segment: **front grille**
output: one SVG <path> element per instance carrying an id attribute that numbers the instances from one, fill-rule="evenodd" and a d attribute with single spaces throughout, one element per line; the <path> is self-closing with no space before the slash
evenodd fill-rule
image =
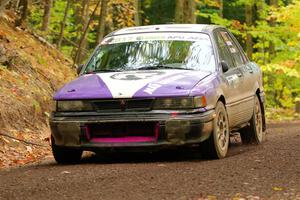
<path id="1" fill-rule="evenodd" d="M 147 111 L 151 110 L 153 101 L 153 99 L 120 99 L 116 100 L 101 100 L 93 101 L 92 103 L 97 112 L 111 111 L 115 112 L 138 111 Z"/>

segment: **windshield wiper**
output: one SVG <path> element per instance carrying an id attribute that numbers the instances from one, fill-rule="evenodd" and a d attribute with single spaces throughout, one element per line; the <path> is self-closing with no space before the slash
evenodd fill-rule
<path id="1" fill-rule="evenodd" d="M 176 67 L 165 65 L 154 65 L 152 66 L 146 66 L 138 68 L 137 70 L 149 70 L 164 69 L 172 69 L 187 70 L 192 70 L 187 68 Z"/>
<path id="2" fill-rule="evenodd" d="M 96 69 L 98 70 L 94 70 L 89 73 L 105 72 L 120 72 L 123 70 L 115 69 Z"/>

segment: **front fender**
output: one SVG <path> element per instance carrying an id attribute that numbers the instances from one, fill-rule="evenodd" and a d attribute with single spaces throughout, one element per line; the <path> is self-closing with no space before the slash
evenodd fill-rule
<path id="1" fill-rule="evenodd" d="M 207 100 L 207 104 L 206 109 L 209 110 L 214 109 L 216 106 L 218 99 L 222 96 L 224 96 L 223 88 L 221 87 L 222 81 L 218 73 L 217 72 L 213 74 L 212 74 L 201 81 L 196 85 L 195 85 L 190 94 L 190 96 L 205 96 Z"/>

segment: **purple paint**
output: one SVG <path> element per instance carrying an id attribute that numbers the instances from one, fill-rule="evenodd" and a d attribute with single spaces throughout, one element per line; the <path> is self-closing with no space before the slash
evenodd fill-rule
<path id="1" fill-rule="evenodd" d="M 85 99 L 106 99 L 112 98 L 112 95 L 109 90 L 105 83 L 102 81 L 100 77 L 94 74 L 89 74 L 80 77 L 73 81 L 69 83 L 59 90 L 54 96 L 54 100 L 66 100 Z"/>
<path id="2" fill-rule="evenodd" d="M 217 73 L 215 73 L 213 74 L 204 80 L 200 82 L 194 86 L 190 93 L 192 97 L 193 96 L 196 96 L 200 94 L 201 95 L 213 95 L 213 94 L 217 89 L 217 85 L 219 85 L 221 81 L 220 80 L 217 75 Z"/>
<path id="3" fill-rule="evenodd" d="M 210 72 L 197 71 L 185 70 L 177 70 L 174 74 L 174 71 L 170 71 L 171 74 L 168 75 L 168 70 L 165 70 L 166 76 L 155 80 L 149 81 L 147 84 L 147 79 L 145 79 L 146 85 L 144 84 L 134 92 L 132 98 L 142 98 L 165 97 L 190 96 L 199 95 L 203 89 L 206 90 L 205 88 L 195 88 L 199 82 L 210 74 Z M 71 82 L 67 84 L 56 93 L 53 100 L 71 100 L 94 99 L 110 99 L 114 98 L 109 88 L 109 83 L 103 81 L 99 75 L 95 74 L 88 74 L 82 76 Z M 125 90 L 130 90 L 130 83 L 126 89 L 126 84 L 131 82 L 126 80 L 122 82 L 116 82 L 117 85 L 114 85 L 113 89 L 119 88 L 117 84 L 123 84 L 119 86 Z M 111 76 L 116 73 L 109 73 Z M 120 72 L 116 74 L 123 74 Z M 111 81 L 109 79 L 105 81 Z"/>
<path id="4" fill-rule="evenodd" d="M 136 98 L 159 97 L 182 96 L 190 96 L 191 91 L 198 82 L 206 77 L 211 73 L 207 72 L 195 71 L 190 71 L 186 73 L 182 72 L 177 74 L 174 74 L 168 77 L 163 77 L 162 79 L 148 83 L 148 84 L 135 93 L 133 97 Z M 151 84 L 155 85 L 156 84 L 161 86 L 154 90 L 152 94 L 150 93 L 146 93 L 147 89 Z M 168 79 L 171 79 L 172 77 L 179 76 L 177 75 L 181 76 L 180 78 L 173 81 L 168 82 Z M 167 83 L 163 82 L 167 81 Z"/>

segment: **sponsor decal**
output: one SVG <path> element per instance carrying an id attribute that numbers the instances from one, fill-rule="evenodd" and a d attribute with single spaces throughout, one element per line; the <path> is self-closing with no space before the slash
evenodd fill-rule
<path id="1" fill-rule="evenodd" d="M 162 87 L 162 85 L 157 83 L 149 83 L 147 87 L 144 91 L 144 92 L 148 94 L 152 94 L 158 89 L 161 87 Z"/>
<path id="2" fill-rule="evenodd" d="M 165 74 L 165 72 L 161 71 L 142 71 L 140 72 L 130 72 L 118 73 L 111 76 L 112 79 L 119 80 L 129 80 L 127 81 L 136 80 L 145 79 L 152 78 L 152 77 Z"/>
<path id="3" fill-rule="evenodd" d="M 149 83 L 145 89 L 144 88 L 144 92 L 151 95 L 152 94 L 158 89 L 165 85 L 166 85 L 172 82 L 176 82 L 176 81 L 181 79 L 185 77 L 186 76 L 182 75 L 179 74 L 164 80 L 162 80 L 156 83 Z"/>
<path id="4" fill-rule="evenodd" d="M 230 52 L 232 53 L 236 53 L 236 49 L 234 48 L 230 48 Z"/>
<path id="5" fill-rule="evenodd" d="M 239 81 L 239 77 L 235 74 L 233 75 L 227 76 L 226 78 L 229 84 L 230 85 L 234 87 L 235 88 L 236 88 Z"/>
<path id="6" fill-rule="evenodd" d="M 133 34 L 115 36 L 109 37 L 104 39 L 101 43 L 101 45 L 113 44 L 130 42 L 147 41 L 198 41 L 205 40 L 209 41 L 209 36 L 205 34 L 197 33 L 147 33 L 143 33 L 141 34 L 137 34 L 131 35 Z"/>
<path id="7" fill-rule="evenodd" d="M 228 46 L 232 46 L 232 42 L 230 41 L 226 41 L 226 43 Z"/>
<path id="8" fill-rule="evenodd" d="M 164 85 L 183 77 L 182 71 L 174 70 L 164 70 L 166 71 L 158 70 L 150 70 L 146 71 L 133 71 L 113 73 L 101 73 L 97 74 L 101 79 L 107 86 L 114 99 L 115 98 L 132 98 L 134 94 L 141 90 L 142 91 L 148 94 L 153 94 L 156 90 L 160 88 Z"/>

